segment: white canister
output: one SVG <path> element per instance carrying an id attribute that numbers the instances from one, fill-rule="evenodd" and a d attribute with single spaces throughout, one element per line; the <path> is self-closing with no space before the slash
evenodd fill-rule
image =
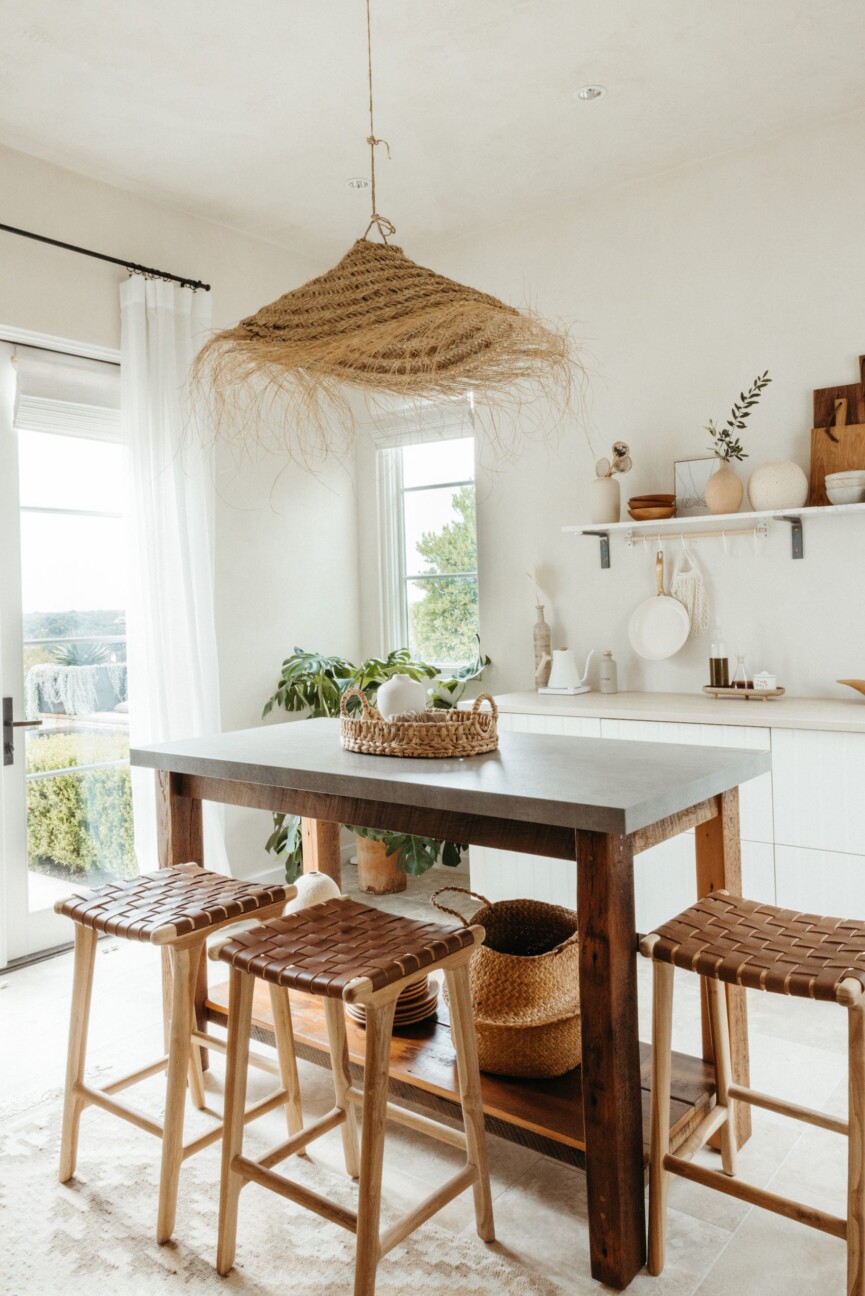
<path id="1" fill-rule="evenodd" d="M 748 495 L 751 506 L 755 511 L 763 511 L 802 507 L 807 502 L 809 491 L 809 481 L 799 465 L 791 461 L 770 461 L 757 468 L 748 481 Z"/>
<path id="2" fill-rule="evenodd" d="M 397 673 L 384 682 L 378 689 L 376 705 L 382 717 L 387 720 L 396 715 L 408 713 L 422 713 L 427 707 L 427 688 L 423 683 L 406 674 Z"/>
<path id="3" fill-rule="evenodd" d="M 777 687 L 777 678 L 774 674 L 767 672 L 756 672 L 753 678 L 753 686 L 756 691 L 774 691 Z"/>
<path id="4" fill-rule="evenodd" d="M 621 501 L 619 481 L 613 476 L 595 478 L 589 485 L 589 521 L 593 524 L 612 523 L 620 521 Z"/>

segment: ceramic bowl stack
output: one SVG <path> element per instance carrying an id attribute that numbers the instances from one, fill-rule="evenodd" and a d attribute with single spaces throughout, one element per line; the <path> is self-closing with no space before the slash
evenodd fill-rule
<path id="1" fill-rule="evenodd" d="M 628 501 L 628 509 L 630 517 L 636 521 L 650 521 L 666 519 L 675 516 L 676 510 L 676 496 L 672 494 L 646 494 L 633 497 Z"/>
<path id="2" fill-rule="evenodd" d="M 832 505 L 841 505 L 865 502 L 865 470 L 851 470 L 826 475 L 825 480 L 826 493 Z"/>
<path id="3" fill-rule="evenodd" d="M 437 980 L 430 981 L 428 977 L 410 986 L 400 994 L 397 1000 L 394 1018 L 394 1029 L 419 1023 L 435 1015 L 440 986 Z M 366 1010 L 363 1005 L 348 1003 L 346 1007 L 347 1014 L 362 1026 L 366 1025 Z"/>

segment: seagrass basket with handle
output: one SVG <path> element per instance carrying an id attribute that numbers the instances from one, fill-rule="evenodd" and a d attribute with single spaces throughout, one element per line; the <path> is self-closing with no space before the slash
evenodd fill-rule
<path id="1" fill-rule="evenodd" d="M 340 704 L 342 746 L 347 750 L 371 755 L 426 758 L 457 758 L 487 753 L 496 749 L 498 745 L 496 704 L 490 694 L 481 694 L 467 710 L 429 709 L 421 713 L 408 713 L 385 720 L 370 703 L 360 688 L 350 688 L 343 694 Z M 360 711 L 351 714 L 348 705 L 352 697 L 360 701 Z M 489 710 L 481 710 L 484 703 L 489 703 Z"/>
<path id="2" fill-rule="evenodd" d="M 578 1066 L 581 1060 L 578 933 L 576 911 L 530 899 L 518 899 L 491 903 L 485 897 L 461 887 L 445 887 L 434 893 L 431 900 L 438 910 L 465 922 L 465 917 L 439 902 L 438 897 L 448 891 L 469 895 L 481 905 L 470 920 L 483 926 L 487 935 L 471 956 L 469 973 L 481 1071 L 500 1075 L 527 1078 L 553 1078 Z"/>

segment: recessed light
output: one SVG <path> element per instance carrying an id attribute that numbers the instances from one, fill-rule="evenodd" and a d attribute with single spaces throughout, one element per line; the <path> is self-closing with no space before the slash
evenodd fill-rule
<path id="1" fill-rule="evenodd" d="M 602 86 L 593 84 L 582 87 L 577 93 L 575 97 L 580 100 L 586 102 L 592 102 L 606 95 L 606 89 Z"/>
<path id="2" fill-rule="evenodd" d="M 359 190 L 369 189 L 370 183 L 368 179 L 364 177 L 355 177 L 347 180 L 346 184 L 350 189 Z"/>

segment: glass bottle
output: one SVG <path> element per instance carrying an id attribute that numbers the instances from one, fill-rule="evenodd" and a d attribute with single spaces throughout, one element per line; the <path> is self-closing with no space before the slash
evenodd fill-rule
<path id="1" fill-rule="evenodd" d="M 729 662 L 720 624 L 715 625 L 710 650 L 710 686 L 721 688 L 729 687 Z"/>
<path id="2" fill-rule="evenodd" d="M 605 694 L 614 694 L 618 692 L 617 681 L 617 665 L 613 657 L 612 650 L 605 650 L 600 665 L 600 693 Z"/>
<path id="3" fill-rule="evenodd" d="M 745 690 L 753 688 L 753 682 L 748 679 L 745 661 L 745 655 L 740 645 L 737 655 L 737 662 L 732 681 L 732 687 Z"/>
<path id="4" fill-rule="evenodd" d="M 538 602 L 537 606 L 538 618 L 533 629 L 534 656 L 535 666 L 535 684 L 537 688 L 542 688 L 547 686 L 550 677 L 552 658 L 551 645 L 551 629 L 544 617 L 544 606 Z"/>

